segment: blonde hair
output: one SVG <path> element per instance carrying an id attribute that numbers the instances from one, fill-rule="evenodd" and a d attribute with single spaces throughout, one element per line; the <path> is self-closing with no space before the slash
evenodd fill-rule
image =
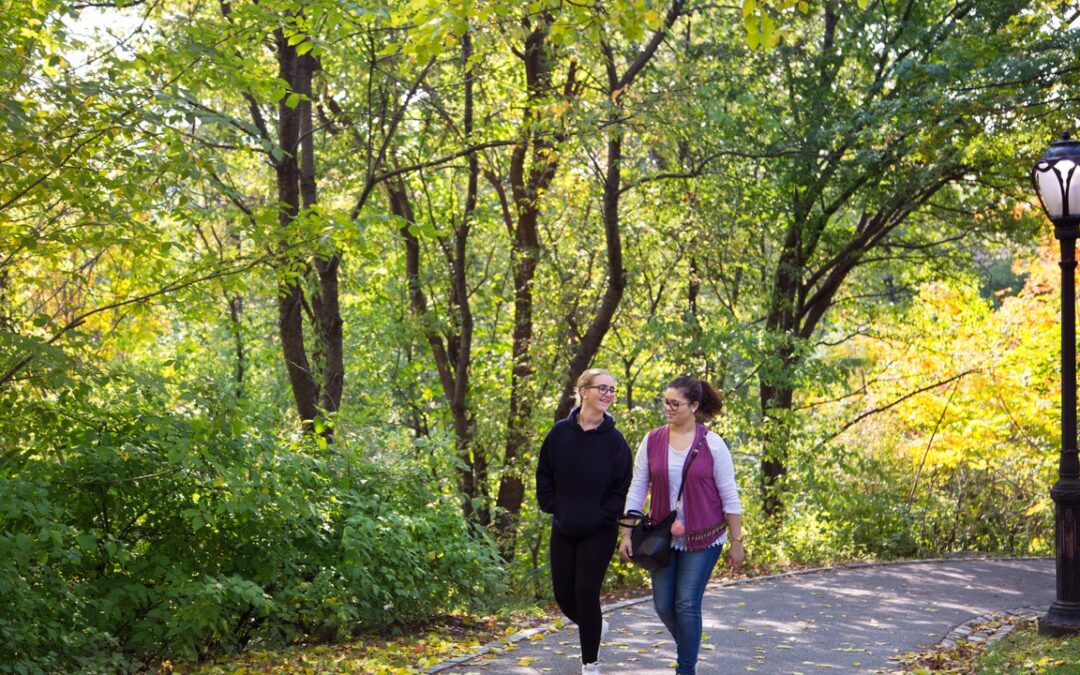
<path id="1" fill-rule="evenodd" d="M 615 378 L 608 370 L 597 368 L 590 368 L 581 373 L 576 382 L 574 391 L 575 405 L 581 406 L 581 390 L 586 387 L 590 386 L 599 377 L 605 375 Z"/>

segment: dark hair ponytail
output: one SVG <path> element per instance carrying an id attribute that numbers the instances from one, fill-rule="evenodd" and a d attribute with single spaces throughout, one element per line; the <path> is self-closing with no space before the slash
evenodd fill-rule
<path id="1" fill-rule="evenodd" d="M 674 379 L 668 383 L 667 387 L 679 390 L 689 403 L 699 403 L 695 415 L 698 421 L 706 421 L 712 418 L 722 410 L 722 398 L 719 392 L 711 385 L 707 381 L 701 380 L 689 375 L 684 375 Z"/>

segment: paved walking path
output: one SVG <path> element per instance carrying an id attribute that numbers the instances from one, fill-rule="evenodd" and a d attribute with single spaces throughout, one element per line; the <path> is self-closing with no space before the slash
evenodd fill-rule
<path id="1" fill-rule="evenodd" d="M 957 625 L 986 614 L 1033 607 L 1045 608 L 1055 599 L 1055 561 L 1040 559 L 960 559 L 837 568 L 712 584 L 707 591 L 703 607 L 705 639 L 698 668 L 699 675 L 762 673 L 768 675 L 830 673 L 888 673 L 897 669 L 889 658 L 936 645 Z M 649 597 L 617 603 L 604 611 L 612 627 L 600 651 L 602 673 L 671 674 L 674 669 L 674 644 L 655 615 Z M 437 666 L 433 672 L 521 675 L 543 673 L 566 675 L 581 673 L 576 627 L 571 624 L 560 630 L 541 630 L 497 650 L 460 663 Z"/>

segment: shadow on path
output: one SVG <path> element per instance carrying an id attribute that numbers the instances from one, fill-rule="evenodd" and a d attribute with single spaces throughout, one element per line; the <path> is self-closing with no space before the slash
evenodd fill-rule
<path id="1" fill-rule="evenodd" d="M 757 672 L 766 674 L 857 673 L 887 673 L 895 669 L 890 658 L 936 645 L 955 626 L 980 615 L 1031 606 L 1046 607 L 1055 599 L 1055 568 L 1053 559 L 961 559 L 843 567 L 710 584 L 703 606 L 705 638 L 698 667 L 699 675 Z M 618 603 L 604 610 L 612 628 L 600 650 L 602 673 L 658 674 L 674 671 L 674 644 L 653 611 L 649 597 Z M 557 631 L 549 625 L 469 660 L 436 666 L 427 672 L 572 675 L 581 672 L 576 627 L 571 624 Z"/>

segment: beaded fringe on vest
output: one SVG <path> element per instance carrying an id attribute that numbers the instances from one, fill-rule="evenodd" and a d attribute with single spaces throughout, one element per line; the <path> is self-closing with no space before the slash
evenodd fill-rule
<path id="1" fill-rule="evenodd" d="M 686 533 L 686 544 L 688 549 L 695 550 L 706 547 L 714 542 L 721 535 L 726 531 L 726 520 L 722 520 L 707 528 Z"/>

